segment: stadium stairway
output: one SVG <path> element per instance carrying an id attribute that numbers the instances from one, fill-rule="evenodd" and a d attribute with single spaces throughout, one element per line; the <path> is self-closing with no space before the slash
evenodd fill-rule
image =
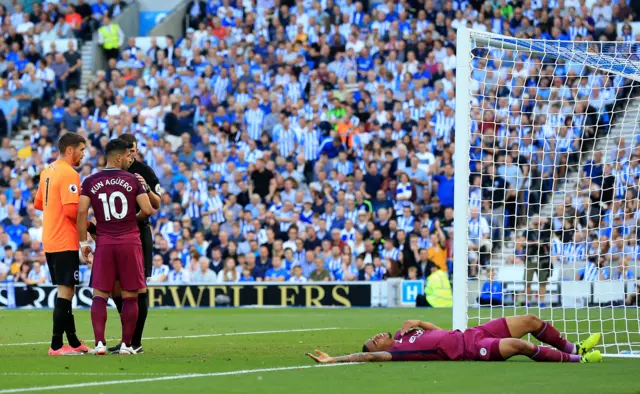
<path id="1" fill-rule="evenodd" d="M 93 52 L 94 42 L 92 41 L 85 42 L 80 51 L 81 56 L 83 64 L 82 68 L 81 81 L 80 86 L 77 92 L 77 96 L 82 99 L 84 99 L 86 95 L 86 88 L 90 80 L 94 77 L 93 68 Z"/>

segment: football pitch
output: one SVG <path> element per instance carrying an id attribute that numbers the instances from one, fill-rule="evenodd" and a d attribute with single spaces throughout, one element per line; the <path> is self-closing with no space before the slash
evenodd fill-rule
<path id="1" fill-rule="evenodd" d="M 47 357 L 51 326 L 51 310 L 0 310 L 0 394 L 42 391 L 106 393 L 178 393 L 205 392 L 228 393 L 342 393 L 353 392 L 376 393 L 537 393 L 640 393 L 640 381 L 637 374 L 640 359 L 605 358 L 603 364 L 567 364 L 535 363 L 521 357 L 502 363 L 458 362 L 428 362 L 315 365 L 304 353 L 320 348 L 333 356 L 359 351 L 365 339 L 378 332 L 395 332 L 405 319 L 419 319 L 432 322 L 444 328 L 451 328 L 451 310 L 426 309 L 154 309 L 150 310 L 144 341 L 145 354 L 134 356 L 84 356 Z M 87 339 L 92 337 L 89 311 L 75 311 L 79 337 Z M 107 338 L 119 338 L 119 318 L 115 310 L 110 309 L 107 324 Z"/>

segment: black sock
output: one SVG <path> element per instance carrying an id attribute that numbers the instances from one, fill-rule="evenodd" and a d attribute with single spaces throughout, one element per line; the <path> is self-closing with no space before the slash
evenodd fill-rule
<path id="1" fill-rule="evenodd" d="M 62 298 L 57 298 L 55 303 L 53 315 L 53 332 L 51 346 L 52 350 L 59 350 L 63 345 L 63 341 L 62 337 L 65 330 L 68 315 L 68 311 L 67 306 L 70 301 Z"/>
<path id="2" fill-rule="evenodd" d="M 72 309 L 72 303 L 70 300 L 68 303 L 68 310 L 67 323 L 65 331 L 67 339 L 69 345 L 75 348 L 80 347 L 81 343 L 76 334 L 75 320 Z"/>
<path id="3" fill-rule="evenodd" d="M 134 348 L 140 347 L 144 328 L 148 312 L 148 293 L 139 293 L 138 296 L 138 317 L 136 325 L 132 339 L 132 344 Z"/>
<path id="4" fill-rule="evenodd" d="M 113 300 L 115 304 L 119 314 L 121 314 L 122 313 L 123 301 L 122 297 L 120 296 L 116 297 L 112 297 Z"/>

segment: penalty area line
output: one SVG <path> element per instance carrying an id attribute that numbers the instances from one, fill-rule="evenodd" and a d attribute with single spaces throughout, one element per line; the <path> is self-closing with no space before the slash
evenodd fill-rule
<path id="1" fill-rule="evenodd" d="M 214 334 L 189 335 L 181 336 L 146 337 L 142 340 L 180 339 L 192 339 L 201 338 L 220 337 L 229 336 L 252 335 L 259 335 L 272 334 L 285 333 L 308 332 L 320 331 L 343 330 L 348 330 L 348 328 L 329 327 L 327 328 L 315 328 L 301 329 L 279 330 L 245 332 L 218 333 Z M 45 344 L 50 344 L 50 342 L 28 342 L 24 343 L 0 343 L 0 347 L 15 346 L 42 345 Z M 120 340 L 120 338 L 112 338 L 108 340 Z M 88 342 L 94 341 L 92 339 L 85 340 Z"/>
<path id="2" fill-rule="evenodd" d="M 341 363 L 339 364 L 330 364 L 308 365 L 285 367 L 267 368 L 221 372 L 211 373 L 189 374 L 149 378 L 92 382 L 60 385 L 40 386 L 0 390 L 0 394 L 4 394 L 30 392 L 67 389 L 82 388 L 98 386 L 117 385 L 124 384 L 143 383 L 200 378 L 228 376 L 285 371 L 305 369 L 335 367 L 362 364 L 360 363 Z"/>

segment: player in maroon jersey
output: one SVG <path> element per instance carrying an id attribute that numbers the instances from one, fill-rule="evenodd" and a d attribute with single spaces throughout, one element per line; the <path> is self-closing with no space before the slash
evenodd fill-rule
<path id="1" fill-rule="evenodd" d="M 517 355 L 522 355 L 539 362 L 602 362 L 602 357 L 598 350 L 592 350 L 600 340 L 600 334 L 594 334 L 584 341 L 576 344 L 569 342 L 550 324 L 532 315 L 500 318 L 462 332 L 458 330 L 444 330 L 431 323 L 414 320 L 407 320 L 401 329 L 393 336 L 389 333 L 378 334 L 366 341 L 361 352 L 339 357 L 332 357 L 316 349 L 317 355 L 306 354 L 319 363 L 401 361 L 503 361 Z M 520 339 L 529 333 L 540 341 L 554 347 L 558 350 L 545 347 Z"/>
<path id="2" fill-rule="evenodd" d="M 105 169 L 89 177 L 82 183 L 77 222 L 82 253 L 86 260 L 92 251 L 87 241 L 87 219 L 89 207 L 93 208 L 96 224 L 96 249 L 94 253 L 91 284 L 94 290 L 91 310 L 91 314 L 96 346 L 94 354 L 106 354 L 105 328 L 107 315 L 107 303 L 116 280 L 120 281 L 123 299 L 123 309 L 121 314 L 122 332 L 122 343 L 119 354 L 135 354 L 135 350 L 130 346 L 138 315 L 138 290 L 145 288 L 145 280 L 140 235 L 137 222 L 148 218 L 153 213 L 147 191 L 134 175 L 127 172 L 129 143 L 119 139 L 113 139 L 107 145 L 105 151 L 107 163 Z M 136 215 L 136 202 L 141 211 Z"/>

